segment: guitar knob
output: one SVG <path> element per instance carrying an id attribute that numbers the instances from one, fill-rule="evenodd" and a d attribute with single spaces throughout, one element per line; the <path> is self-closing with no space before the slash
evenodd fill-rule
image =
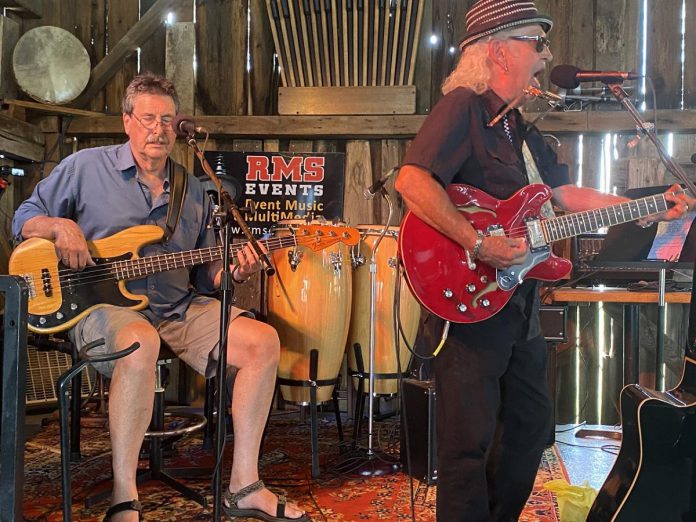
<path id="1" fill-rule="evenodd" d="M 471 294 L 475 293 L 476 291 L 476 286 L 473 284 L 468 284 L 467 287 L 467 291 Z"/>
<path id="2" fill-rule="evenodd" d="M 480 279 L 481 283 L 485 285 L 486 284 L 488 283 L 488 277 L 486 275 L 482 275 Z"/>
<path id="3" fill-rule="evenodd" d="M 40 317 L 39 319 L 39 323 L 42 325 L 44 325 L 47 321 L 45 317 Z"/>
<path id="4" fill-rule="evenodd" d="M 465 313 L 468 309 L 468 308 L 465 304 L 461 303 L 457 306 L 457 310 L 461 313 Z"/>
<path id="5" fill-rule="evenodd" d="M 443 296 L 447 299 L 451 299 L 453 296 L 453 291 L 450 289 L 445 289 L 443 292 Z"/>
<path id="6" fill-rule="evenodd" d="M 491 304 L 489 300 L 487 299 L 483 299 L 481 302 L 481 306 L 485 308 L 488 308 L 490 305 Z"/>

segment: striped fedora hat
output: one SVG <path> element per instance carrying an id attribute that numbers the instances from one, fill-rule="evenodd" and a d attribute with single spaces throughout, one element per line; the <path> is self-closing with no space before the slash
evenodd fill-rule
<path id="1" fill-rule="evenodd" d="M 466 16 L 466 37 L 459 45 L 461 51 L 468 45 L 482 38 L 497 32 L 519 26 L 534 24 L 541 24 L 547 32 L 553 27 L 553 21 L 547 16 L 539 14 L 533 0 L 477 0 L 471 7 Z"/>

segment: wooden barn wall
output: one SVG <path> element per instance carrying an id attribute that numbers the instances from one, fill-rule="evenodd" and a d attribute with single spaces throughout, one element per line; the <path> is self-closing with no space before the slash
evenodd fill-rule
<path id="1" fill-rule="evenodd" d="M 195 16 L 196 40 L 195 113 L 210 115 L 267 115 L 276 113 L 279 76 L 274 57 L 272 39 L 264 0 L 181 0 L 174 11 L 177 22 L 193 22 Z M 642 0 L 599 2 L 592 0 L 536 0 L 538 8 L 554 17 L 555 26 L 550 34 L 554 59 L 549 68 L 558 64 L 573 64 L 585 69 L 631 70 L 640 68 Z M 208 148 L 247 150 L 338 150 L 346 153 L 346 219 L 355 224 L 379 222 L 386 216 L 381 199 L 366 202 L 362 196 L 363 187 L 380 177 L 386 170 L 400 163 L 410 140 L 386 136 L 373 140 L 306 139 L 299 130 L 295 140 L 239 140 L 233 135 L 209 143 Z M 647 73 L 653 78 L 659 109 L 680 109 L 683 101 L 684 109 L 696 109 L 696 54 L 687 52 L 683 72 L 681 63 L 682 27 L 681 0 L 648 0 Z M 37 20 L 13 18 L 21 24 L 21 33 L 39 25 L 57 25 L 75 34 L 86 47 L 94 67 L 157 0 L 43 0 L 43 19 Z M 425 0 L 422 32 L 416 65 L 417 113 L 426 115 L 439 98 L 440 84 L 455 65 L 457 54 L 449 52 L 464 37 L 464 14 L 473 0 Z M 611 147 L 612 153 L 604 162 L 613 171 L 613 184 L 620 193 L 626 186 L 667 181 L 654 159 L 653 147 L 644 140 L 634 149 L 627 146 L 634 136 L 621 135 Z M 576 180 L 582 164 L 583 184 L 599 188 L 599 175 L 606 136 L 594 134 L 583 135 L 583 148 L 580 156 L 577 133 L 557 133 L 559 158 L 568 163 Z M 138 57 L 133 53 L 86 108 L 100 112 L 119 113 L 124 86 L 137 70 Z M 164 23 L 140 49 L 140 69 L 165 72 L 166 30 Z M 684 163 L 696 149 L 694 135 L 679 135 L 674 138 L 675 156 Z M 683 44 L 688 51 L 696 38 L 696 7 L 688 1 Z M 47 135 L 47 149 L 56 142 L 59 146 L 48 159 L 58 160 L 74 150 L 68 136 Z M 119 141 L 108 137 L 81 138 L 75 146 L 79 148 Z M 182 144 L 175 156 L 191 166 L 193 159 Z M 18 182 L 21 192 L 26 196 L 36 178 Z M 620 110 L 616 104 L 606 103 L 589 110 Z M 430 34 L 439 37 L 435 46 L 430 41 Z M 247 11 L 251 12 L 251 24 L 247 24 Z M 652 108 L 652 96 L 648 96 L 648 108 Z M 252 67 L 247 68 L 247 49 Z M 47 163 L 45 173 L 54 164 Z"/>

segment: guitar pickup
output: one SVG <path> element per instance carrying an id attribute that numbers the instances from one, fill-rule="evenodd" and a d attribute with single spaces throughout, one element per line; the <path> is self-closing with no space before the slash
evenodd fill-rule
<path id="1" fill-rule="evenodd" d="M 53 297 L 53 292 L 51 280 L 51 276 L 49 270 L 45 268 L 41 269 L 42 288 L 43 292 L 46 297 Z"/>
<path id="2" fill-rule="evenodd" d="M 528 242 L 531 250 L 548 248 L 548 244 L 544 236 L 542 225 L 542 221 L 539 219 L 533 219 L 526 222 Z"/>

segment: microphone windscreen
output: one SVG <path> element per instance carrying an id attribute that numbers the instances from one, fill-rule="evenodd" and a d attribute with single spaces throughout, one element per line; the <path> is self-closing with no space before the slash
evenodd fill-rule
<path id="1" fill-rule="evenodd" d="M 550 74 L 550 79 L 552 83 L 561 88 L 566 89 L 576 89 L 580 84 L 577 78 L 577 74 L 581 70 L 575 66 L 567 65 L 558 65 L 553 68 Z"/>
<path id="2" fill-rule="evenodd" d="M 177 114 L 172 121 L 172 127 L 178 137 L 185 138 L 191 135 L 195 132 L 195 123 L 193 117 L 188 115 L 182 114 Z"/>

